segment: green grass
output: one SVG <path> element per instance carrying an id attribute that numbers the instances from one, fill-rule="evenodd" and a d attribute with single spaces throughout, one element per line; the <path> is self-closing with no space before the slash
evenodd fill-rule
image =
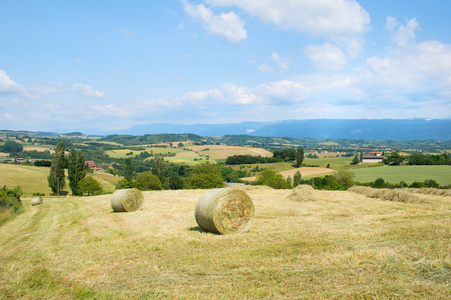
<path id="1" fill-rule="evenodd" d="M 246 190 L 254 203 L 256 214 L 250 232 L 223 236 L 204 232 L 197 225 L 194 218 L 194 209 L 198 200 L 206 191 L 196 190 L 144 192 L 144 210 L 131 213 L 111 213 L 110 195 L 74 198 L 49 198 L 43 205 L 32 207 L 28 198 L 24 200 L 25 212 L 0 227 L 0 299 L 447 299 L 451 297 L 451 234 L 449 228 L 451 221 L 451 203 L 449 198 L 421 195 L 427 201 L 420 203 L 402 203 L 372 199 L 350 192 L 312 191 L 315 201 L 297 202 L 287 199 L 292 190 L 274 190 L 264 187 L 253 187 Z"/>
<path id="2" fill-rule="evenodd" d="M 359 182 L 371 182 L 378 178 L 383 178 L 386 182 L 397 183 L 401 181 L 404 181 L 409 184 L 414 181 L 418 181 L 422 182 L 427 179 L 434 179 L 441 185 L 446 185 L 451 184 L 451 166 L 386 166 L 378 168 L 365 168 L 354 170 L 352 172 L 356 175 L 355 180 Z"/>
<path id="3" fill-rule="evenodd" d="M 49 188 L 47 179 L 50 167 L 40 167 L 9 164 L 0 164 L 0 187 L 5 185 L 11 188 L 17 185 L 20 185 L 25 196 L 30 196 L 34 193 L 43 193 L 46 195 L 50 195 L 51 189 Z M 96 178 L 102 185 L 106 192 L 113 192 L 119 178 L 110 174 L 98 172 L 94 172 L 93 174 L 88 174 Z M 67 171 L 66 173 L 66 186 L 65 191 L 70 191 L 67 179 Z"/>
<path id="4" fill-rule="evenodd" d="M 47 178 L 49 173 L 49 167 L 40 167 L 19 165 L 7 164 L 0 164 L 0 186 L 7 185 L 5 186 L 12 187 L 18 185 L 20 185 L 25 195 L 31 195 L 36 192 L 43 193 L 47 195 L 51 194 L 51 190 L 48 186 Z"/>

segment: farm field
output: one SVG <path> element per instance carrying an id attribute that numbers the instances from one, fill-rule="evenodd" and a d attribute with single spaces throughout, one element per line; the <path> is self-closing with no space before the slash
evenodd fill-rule
<path id="1" fill-rule="evenodd" d="M 274 155 L 270 152 L 262 148 L 258 148 L 238 146 L 211 145 L 206 145 L 202 146 L 192 146 L 186 147 L 196 152 L 200 155 L 210 156 L 210 159 L 225 159 L 229 156 L 238 155 L 250 155 L 267 157 L 271 157 Z"/>
<path id="2" fill-rule="evenodd" d="M 110 150 L 106 151 L 106 154 L 114 158 L 129 158 L 140 154 L 143 150 L 119 149 L 115 149 L 117 150 Z M 148 152 L 152 151 L 155 154 L 167 154 L 168 152 L 175 153 L 179 153 L 187 151 L 182 149 L 176 148 L 170 148 L 152 147 L 148 147 L 144 150 Z M 131 152 L 134 154 L 128 155 L 126 154 L 129 153 Z"/>
<path id="3" fill-rule="evenodd" d="M 302 167 L 300 168 L 294 168 L 287 170 L 277 172 L 280 173 L 285 179 L 289 177 L 293 178 L 295 173 L 298 171 L 300 172 L 302 177 L 312 176 L 317 175 L 323 175 L 331 173 L 337 171 L 329 168 L 315 167 Z M 256 176 L 252 176 L 252 177 L 241 178 L 242 180 L 249 181 L 254 181 L 256 180 Z"/>
<path id="4" fill-rule="evenodd" d="M 0 164 L 0 187 L 5 185 L 9 187 L 20 185 L 25 196 L 30 196 L 34 193 L 43 193 L 47 195 L 51 194 L 51 189 L 49 188 L 47 178 L 49 174 L 49 168 L 45 167 L 40 167 L 9 164 Z M 102 185 L 106 193 L 114 192 L 119 177 L 107 173 L 95 172 L 93 174 L 89 174 L 98 180 Z M 67 178 L 67 171 L 66 173 L 66 186 L 65 191 L 70 191 Z"/>
<path id="5" fill-rule="evenodd" d="M 371 168 L 364 168 L 353 170 L 352 171 L 356 176 L 354 181 L 363 182 L 371 182 L 378 178 L 383 178 L 386 182 L 397 183 L 401 181 L 404 181 L 409 184 L 414 181 L 418 181 L 422 182 L 427 179 L 434 179 L 442 186 L 451 184 L 451 166 L 383 166 L 385 167 Z"/>
<path id="6" fill-rule="evenodd" d="M 445 197 L 416 194 L 422 201 L 418 203 L 384 201 L 349 192 L 327 191 L 312 191 L 314 201 L 298 202 L 288 199 L 292 190 L 276 190 L 266 187 L 246 187 L 246 191 L 254 202 L 255 216 L 250 232 L 228 235 L 209 234 L 198 227 L 194 218 L 194 206 L 206 190 L 159 191 L 143 192 L 145 198 L 143 210 L 131 213 L 111 213 L 110 195 L 91 197 L 45 198 L 43 205 L 31 207 L 30 198 L 24 198 L 25 213 L 0 226 L 0 299 L 283 299 L 303 298 L 316 299 L 373 299 L 403 298 L 426 299 L 446 299 L 451 297 L 451 234 L 449 228 L 451 221 L 451 197 Z"/>
<path id="7" fill-rule="evenodd" d="M 5 185 L 11 187 L 18 185 L 20 185 L 24 194 L 30 196 L 34 193 L 38 192 L 47 194 L 48 196 L 51 192 L 51 190 L 48 186 L 47 178 L 49 173 L 49 168 L 41 167 L 29 166 L 10 164 L 0 164 L 0 187 Z"/>

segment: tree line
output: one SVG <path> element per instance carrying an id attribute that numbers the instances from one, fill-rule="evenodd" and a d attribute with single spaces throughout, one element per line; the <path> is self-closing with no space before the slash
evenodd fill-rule
<path id="1" fill-rule="evenodd" d="M 267 157 L 247 155 L 236 155 L 230 156 L 226 159 L 225 164 L 228 165 L 251 164 L 262 163 L 269 163 L 286 162 L 295 161 L 296 167 L 300 167 L 304 160 L 304 147 L 298 147 L 296 148 L 286 148 L 274 150 L 273 157 Z"/>

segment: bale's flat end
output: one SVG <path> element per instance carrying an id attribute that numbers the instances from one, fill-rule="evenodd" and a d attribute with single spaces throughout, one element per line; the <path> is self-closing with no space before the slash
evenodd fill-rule
<path id="1" fill-rule="evenodd" d="M 111 204 L 113 211 L 118 212 L 132 212 L 141 209 L 144 201 L 144 197 L 141 191 L 135 188 L 125 189 L 117 190 L 112 196 L 111 200 Z"/>
<path id="2" fill-rule="evenodd" d="M 198 202 L 195 215 L 198 225 L 204 229 L 210 232 L 223 234 L 227 234 L 244 232 L 249 230 L 254 216 L 254 206 L 252 200 L 244 191 L 237 189 L 223 188 L 225 189 L 214 189 L 204 194 Z"/>

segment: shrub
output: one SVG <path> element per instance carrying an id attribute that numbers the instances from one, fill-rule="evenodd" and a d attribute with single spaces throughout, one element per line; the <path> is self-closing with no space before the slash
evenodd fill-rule
<path id="1" fill-rule="evenodd" d="M 80 181 L 78 185 L 78 190 L 80 195 L 82 195 L 87 194 L 88 196 L 93 195 L 99 195 L 103 193 L 103 188 L 101 184 L 91 176 L 87 176 Z"/>
<path id="2" fill-rule="evenodd" d="M 428 187 L 429 188 L 439 188 L 439 184 L 434 180 L 432 179 L 428 179 L 423 182 L 424 186 Z"/>
<path id="3" fill-rule="evenodd" d="M 409 187 L 412 188 L 423 188 L 424 186 L 425 185 L 421 182 L 415 181 L 411 183 Z"/>
<path id="4" fill-rule="evenodd" d="M 116 183 L 115 189 L 124 189 L 131 188 L 132 186 L 130 182 L 126 179 L 119 179 L 117 185 Z"/>
<path id="5" fill-rule="evenodd" d="M 377 178 L 372 184 L 371 186 L 374 188 L 385 188 L 385 180 L 382 178 Z"/>
<path id="6" fill-rule="evenodd" d="M 138 175 L 136 180 L 134 183 L 134 187 L 142 191 L 153 190 L 161 190 L 163 189 L 162 184 L 158 176 L 153 174 L 150 172 L 145 172 Z"/>
<path id="7" fill-rule="evenodd" d="M 287 189 L 291 188 L 291 187 L 283 177 L 282 175 L 273 170 L 269 169 L 267 169 L 257 175 L 257 179 L 255 183 L 258 185 L 265 185 L 271 187 L 275 189 Z"/>
<path id="8" fill-rule="evenodd" d="M 24 211 L 20 197 L 22 194 L 22 190 L 20 186 L 17 186 L 12 189 L 10 189 L 4 186 L 0 190 L 0 212 L 5 212 L 0 214 L 0 225 L 2 224 L 11 218 L 23 212 Z"/>

